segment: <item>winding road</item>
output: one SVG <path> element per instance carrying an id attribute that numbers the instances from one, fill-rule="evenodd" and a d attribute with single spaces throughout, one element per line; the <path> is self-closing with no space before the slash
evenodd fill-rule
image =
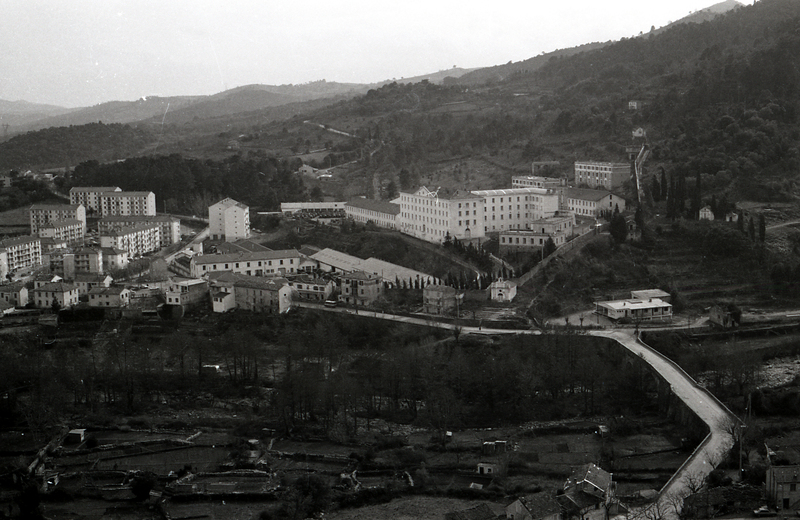
<path id="1" fill-rule="evenodd" d="M 633 329 L 597 330 L 586 330 L 584 334 L 612 339 L 647 363 L 670 384 L 671 391 L 707 425 L 710 432 L 690 456 L 659 492 L 659 499 L 651 505 L 634 512 L 629 516 L 640 517 L 644 520 L 654 520 L 678 518 L 682 499 L 690 494 L 692 485 L 704 478 L 724 459 L 734 442 L 732 434 L 740 420 L 712 394 L 700 385 L 677 364 L 648 346 L 639 339 Z M 362 315 L 376 318 L 453 330 L 457 328 L 464 334 L 476 334 L 497 335 L 501 334 L 532 335 L 542 334 L 540 330 L 499 329 L 465 326 L 419 318 L 393 315 L 379 312 L 338 307 L 329 309 L 322 305 L 302 302 L 299 307 L 319 309 L 327 311 Z"/>

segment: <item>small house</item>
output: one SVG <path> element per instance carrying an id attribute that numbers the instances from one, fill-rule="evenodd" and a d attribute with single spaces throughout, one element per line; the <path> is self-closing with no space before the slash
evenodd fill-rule
<path id="1" fill-rule="evenodd" d="M 517 286 L 516 282 L 504 280 L 501 279 L 492 283 L 490 286 L 491 301 L 509 302 L 513 300 L 517 292 Z"/>
<path id="2" fill-rule="evenodd" d="M 714 214 L 710 206 L 705 206 L 699 210 L 699 220 L 706 220 L 713 221 L 714 219 Z"/>
<path id="3" fill-rule="evenodd" d="M 554 496 L 546 492 L 527 495 L 520 497 L 505 507 L 505 515 L 508 520 L 561 520 L 562 516 L 561 506 Z"/>

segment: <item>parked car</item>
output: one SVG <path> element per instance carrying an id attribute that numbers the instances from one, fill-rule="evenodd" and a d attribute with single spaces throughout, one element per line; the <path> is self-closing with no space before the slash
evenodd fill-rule
<path id="1" fill-rule="evenodd" d="M 766 517 L 777 516 L 777 512 L 770 510 L 767 505 L 763 505 L 757 509 L 753 511 L 754 516 L 759 517 Z"/>

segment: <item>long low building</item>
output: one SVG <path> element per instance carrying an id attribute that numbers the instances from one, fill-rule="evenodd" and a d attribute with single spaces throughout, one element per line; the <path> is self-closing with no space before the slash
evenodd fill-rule
<path id="1" fill-rule="evenodd" d="M 647 320 L 668 318 L 672 318 L 672 305 L 658 298 L 640 299 L 629 299 L 595 302 L 595 313 L 613 320 L 617 320 L 625 318 L 629 318 L 633 320 Z"/>
<path id="2" fill-rule="evenodd" d="M 289 250 L 265 251 L 242 253 L 199 255 L 192 257 L 190 264 L 192 278 L 199 278 L 211 272 L 228 271 L 249 276 L 280 276 L 297 273 L 300 265 L 301 255 L 296 249 Z"/>
<path id="3" fill-rule="evenodd" d="M 345 212 L 347 217 L 355 221 L 364 223 L 371 222 L 380 227 L 390 229 L 398 229 L 398 216 L 400 213 L 400 205 L 385 201 L 369 199 L 361 197 L 350 201 L 345 204 Z"/>

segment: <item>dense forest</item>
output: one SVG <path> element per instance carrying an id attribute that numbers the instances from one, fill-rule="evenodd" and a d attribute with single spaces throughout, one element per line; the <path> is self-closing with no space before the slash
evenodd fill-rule
<path id="1" fill-rule="evenodd" d="M 159 211 L 184 212 L 200 215 L 206 214 L 208 206 L 225 197 L 230 197 L 254 207 L 262 208 L 268 211 L 279 211 L 281 201 L 307 200 L 306 189 L 300 177 L 294 174 L 302 163 L 298 160 L 289 161 L 268 157 L 264 154 L 250 153 L 246 157 L 235 155 L 221 161 L 190 159 L 178 155 L 141 157 L 113 163 L 103 164 L 93 160 L 79 164 L 60 187 L 67 192 L 71 186 L 118 186 L 125 190 L 136 190 L 151 191 L 155 193 Z"/>
<path id="2" fill-rule="evenodd" d="M 41 168 L 70 167 L 85 160 L 114 161 L 140 153 L 144 147 L 152 143 L 155 139 L 148 131 L 128 125 L 116 124 L 97 123 L 65 127 L 53 127 L 16 136 L 0 144 L 0 169 L 27 169 L 35 166 Z"/>

